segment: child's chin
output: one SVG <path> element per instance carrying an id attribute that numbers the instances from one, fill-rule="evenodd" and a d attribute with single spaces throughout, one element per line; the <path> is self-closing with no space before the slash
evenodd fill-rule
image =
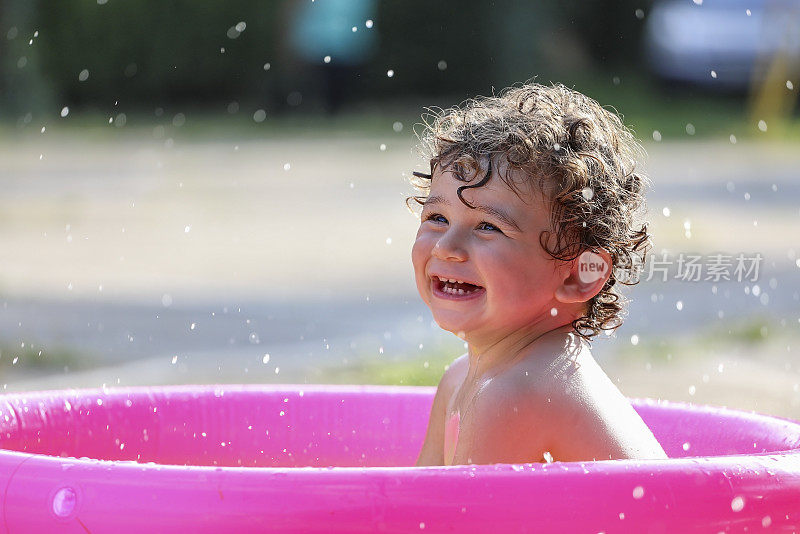
<path id="1" fill-rule="evenodd" d="M 464 338 L 464 333 L 468 328 L 463 319 L 464 318 L 455 318 L 445 313 L 441 314 L 434 312 L 433 315 L 434 320 L 441 329 L 452 333 L 460 337 Z"/>

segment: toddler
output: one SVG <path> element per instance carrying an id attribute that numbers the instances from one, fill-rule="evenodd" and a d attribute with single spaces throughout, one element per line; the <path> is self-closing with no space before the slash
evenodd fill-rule
<path id="1" fill-rule="evenodd" d="M 468 351 L 449 365 L 438 386 L 417 465 L 479 464 L 666 458 L 665 453 L 640 417 L 591 356 L 591 338 L 604 331 L 610 333 L 621 324 L 624 302 L 616 284 L 635 284 L 651 240 L 645 224 L 637 228 L 635 217 L 644 204 L 645 178 L 634 169 L 642 149 L 617 116 L 586 96 L 561 85 L 526 84 L 503 91 L 499 96 L 481 97 L 435 114 L 420 136 L 430 165 L 430 174 L 414 173 L 418 196 L 409 197 L 422 206 L 421 221 L 412 252 L 417 288 L 439 326 L 467 341 Z"/>

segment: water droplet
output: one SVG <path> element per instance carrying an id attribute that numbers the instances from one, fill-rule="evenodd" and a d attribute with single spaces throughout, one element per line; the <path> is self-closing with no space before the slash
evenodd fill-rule
<path id="1" fill-rule="evenodd" d="M 245 31 L 246 27 L 246 23 L 244 21 L 240 21 L 242 22 L 237 23 L 234 28 L 239 32 L 241 33 L 241 32 Z"/>
<path id="2" fill-rule="evenodd" d="M 89 77 L 89 73 L 88 69 L 83 69 L 79 74 L 77 79 L 81 82 L 85 82 Z"/>
<path id="3" fill-rule="evenodd" d="M 425 524 L 424 522 L 420 522 L 419 525 L 420 530 L 425 529 Z"/>
<path id="4" fill-rule="evenodd" d="M 558 312 L 557 308 L 553 307 L 552 307 L 550 311 L 551 316 L 555 316 L 559 313 Z"/>
<path id="5" fill-rule="evenodd" d="M 669 207 L 665 207 L 662 209 L 662 213 L 665 217 L 669 217 L 671 212 Z"/>
<path id="6" fill-rule="evenodd" d="M 758 125 L 758 129 L 763 132 L 766 132 L 767 130 L 767 123 L 763 120 L 759 120 Z"/>
<path id="7" fill-rule="evenodd" d="M 662 140 L 662 136 L 659 130 L 654 130 L 652 134 L 653 140 L 657 142 L 659 142 Z"/>
<path id="8" fill-rule="evenodd" d="M 271 66 L 272 65 L 268 62 L 263 65 L 263 70 L 267 71 L 270 70 Z"/>
<path id="9" fill-rule="evenodd" d="M 694 4 L 698 5 L 702 5 L 703 1 L 704 0 L 693 0 Z"/>
<path id="10" fill-rule="evenodd" d="M 635 17 L 640 20 L 642 20 L 643 19 L 645 14 L 643 10 L 641 9 L 636 9 L 635 12 Z"/>
<path id="11" fill-rule="evenodd" d="M 732 511 L 736 512 L 740 512 L 744 507 L 745 501 L 743 497 L 741 496 L 737 496 L 732 499 L 731 503 L 731 507 Z"/>
<path id="12" fill-rule="evenodd" d="M 641 499 L 644 495 L 644 488 L 641 486 L 636 486 L 633 490 L 632 494 L 634 499 Z"/>
<path id="13" fill-rule="evenodd" d="M 368 28 L 372 28 L 374 24 L 373 21 L 374 20 L 369 19 L 365 22 L 365 26 Z"/>
<path id="14" fill-rule="evenodd" d="M 552 463 L 554 462 L 552 454 L 548 451 L 545 451 L 543 454 L 543 458 L 547 464 Z"/>
<path id="15" fill-rule="evenodd" d="M 262 363 L 267 364 L 270 360 L 270 355 L 267 353 L 265 353 L 262 359 Z"/>
<path id="16" fill-rule="evenodd" d="M 748 17 L 751 16 L 752 13 L 750 9 L 746 9 L 746 14 Z"/>
<path id="17" fill-rule="evenodd" d="M 259 109 L 253 113 L 253 119 L 256 123 L 260 123 L 263 122 L 266 118 L 266 113 L 264 109 Z"/>
<path id="18" fill-rule="evenodd" d="M 191 323 L 190 328 L 190 330 L 195 330 L 196 326 L 197 326 L 196 323 Z"/>
<path id="19" fill-rule="evenodd" d="M 329 55 L 325 55 L 323 59 L 323 62 L 327 64 L 331 62 L 331 56 Z"/>
<path id="20" fill-rule="evenodd" d="M 765 528 L 771 526 L 772 522 L 771 518 L 769 515 L 762 517 L 762 527 Z"/>
<path id="21" fill-rule="evenodd" d="M 177 363 L 178 357 L 177 355 L 174 355 L 172 358 L 171 362 L 173 365 Z"/>
<path id="22" fill-rule="evenodd" d="M 385 151 L 387 147 L 386 144 L 381 144 L 379 147 L 380 151 Z"/>
<path id="23" fill-rule="evenodd" d="M 688 389 L 688 393 L 690 396 L 694 396 L 696 392 L 696 388 L 694 385 L 690 385 Z"/>
<path id="24" fill-rule="evenodd" d="M 391 69 L 387 71 L 387 76 L 390 78 L 394 76 L 394 70 Z"/>
<path id="25" fill-rule="evenodd" d="M 683 309 L 683 302 L 679 300 L 679 301 L 676 302 L 676 308 L 679 312 L 680 311 Z"/>
<path id="26" fill-rule="evenodd" d="M 689 135 L 695 135 L 696 131 L 696 130 L 693 124 L 689 123 L 687 123 L 685 129 L 686 133 Z"/>
<path id="27" fill-rule="evenodd" d="M 788 80 L 786 82 L 786 86 L 788 90 L 793 90 L 793 85 L 792 81 Z"/>
<path id="28" fill-rule="evenodd" d="M 69 487 L 65 487 L 58 490 L 53 497 L 52 506 L 53 512 L 59 517 L 68 517 L 74 510 L 77 503 L 77 495 L 74 489 Z"/>
<path id="29" fill-rule="evenodd" d="M 730 142 L 731 144 L 735 144 L 737 143 L 737 139 L 735 135 L 731 134 L 729 137 Z"/>
<path id="30" fill-rule="evenodd" d="M 590 187 L 586 187 L 581 190 L 581 193 L 584 199 L 588 201 L 592 199 L 594 195 L 594 190 Z"/>
<path id="31" fill-rule="evenodd" d="M 712 70 L 710 72 L 711 77 L 715 79 L 717 78 L 717 74 L 716 71 Z"/>
<path id="32" fill-rule="evenodd" d="M 399 121 L 397 121 L 393 123 L 393 127 L 392 125 L 394 131 L 399 133 L 400 132 L 403 130 L 403 123 Z"/>
<path id="33" fill-rule="evenodd" d="M 166 293 L 162 295 L 161 302 L 163 307 L 168 307 L 172 305 L 173 301 L 173 300 L 170 294 Z"/>
<path id="34" fill-rule="evenodd" d="M 351 29 L 352 32 L 357 32 L 357 27 L 355 26 L 354 25 Z"/>
<path id="35" fill-rule="evenodd" d="M 639 341 L 639 336 L 635 334 L 631 336 L 630 341 L 633 346 L 638 345 Z"/>
<path id="36" fill-rule="evenodd" d="M 64 106 L 61 111 L 60 114 L 61 117 L 65 117 L 69 114 L 69 110 L 68 106 Z"/>
<path id="37" fill-rule="evenodd" d="M 444 60 L 440 60 L 437 64 L 437 66 L 438 70 L 443 71 L 447 69 L 447 62 Z"/>
<path id="38" fill-rule="evenodd" d="M 256 332 L 252 332 L 249 336 L 249 342 L 252 344 L 259 344 L 260 340 L 259 336 Z"/>
<path id="39" fill-rule="evenodd" d="M 291 168 L 291 164 L 287 162 L 283 166 L 284 171 L 289 171 Z"/>
<path id="40" fill-rule="evenodd" d="M 684 451 L 688 451 L 689 450 L 691 446 L 689 442 L 684 442 L 682 445 L 682 447 Z"/>

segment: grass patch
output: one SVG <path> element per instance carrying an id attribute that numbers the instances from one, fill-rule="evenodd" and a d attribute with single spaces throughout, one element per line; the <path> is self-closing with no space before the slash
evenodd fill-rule
<path id="1" fill-rule="evenodd" d="M 113 115 L 92 111 L 74 111 L 66 118 L 55 116 L 37 116 L 21 127 L 16 121 L 0 122 L 0 138 L 33 140 L 42 138 L 41 127 L 46 126 L 48 135 L 79 135 L 89 140 L 154 139 L 162 142 L 169 138 L 185 141 L 209 141 L 290 138 L 375 137 L 413 139 L 413 126 L 419 122 L 426 106 L 446 107 L 460 103 L 466 95 L 439 95 L 435 97 L 413 96 L 403 99 L 382 99 L 358 102 L 332 117 L 307 108 L 273 115 L 268 109 L 266 120 L 255 123 L 252 109 L 244 109 L 232 115 L 219 110 L 173 106 L 157 117 L 152 110 L 125 110 L 125 127 L 109 124 L 109 117 L 118 122 L 118 111 Z M 622 114 L 626 125 L 631 126 L 642 140 L 652 142 L 654 130 L 659 132 L 662 140 L 691 140 L 710 139 L 728 142 L 730 134 L 741 140 L 756 139 L 777 142 L 795 142 L 800 140 L 800 120 L 795 113 L 782 118 L 770 117 L 768 132 L 759 131 L 757 121 L 750 114 L 748 95 L 730 94 L 692 87 L 670 87 L 638 71 L 617 73 L 589 73 L 554 80 L 581 91 Z M 398 121 L 404 125 L 398 133 L 392 126 Z M 172 124 L 178 112 L 184 116 L 179 119 Z M 538 82 L 549 83 L 548 79 L 540 78 Z"/>
<path id="2" fill-rule="evenodd" d="M 0 344 L 0 372 L 8 373 L 16 370 L 42 373 L 47 372 L 63 372 L 67 370 L 79 370 L 91 367 L 91 358 L 66 349 L 39 349 L 34 346 L 17 347 L 13 348 L 6 344 Z"/>
<path id="3" fill-rule="evenodd" d="M 612 76 L 598 75 L 579 77 L 564 83 L 592 97 L 605 106 L 611 106 L 623 115 L 625 124 L 634 129 L 638 137 L 645 141 L 653 141 L 653 131 L 659 131 L 662 140 L 677 140 L 714 139 L 729 142 L 729 136 L 733 135 L 738 139 L 755 139 L 772 141 L 800 141 L 800 118 L 794 113 L 780 118 L 774 117 L 768 119 L 771 124 L 766 133 L 759 130 L 757 120 L 751 116 L 750 102 L 747 94 L 718 92 L 691 86 L 668 86 L 653 78 L 637 72 L 628 72 L 617 75 L 619 85 L 614 85 Z"/>
<path id="4" fill-rule="evenodd" d="M 447 366 L 464 352 L 463 345 L 456 343 L 444 343 L 420 355 L 410 359 L 377 361 L 373 358 L 357 358 L 361 362 L 350 366 L 327 369 L 324 373 L 326 382 L 333 383 L 391 385 L 437 386 Z"/>
<path id="5" fill-rule="evenodd" d="M 620 343 L 615 354 L 617 362 L 625 364 L 647 362 L 655 364 L 687 359 L 699 360 L 722 353 L 731 353 L 743 350 L 747 354 L 767 354 L 771 352 L 751 349 L 765 349 L 770 346 L 784 344 L 796 334 L 786 330 L 787 326 L 781 326 L 779 318 L 763 314 L 758 314 L 747 317 L 727 320 L 698 330 L 690 335 L 672 336 L 666 338 L 651 336 L 643 338 L 635 345 L 628 343 Z"/>

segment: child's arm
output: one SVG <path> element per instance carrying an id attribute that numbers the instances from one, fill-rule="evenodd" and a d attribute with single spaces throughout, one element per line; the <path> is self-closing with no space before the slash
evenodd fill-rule
<path id="1" fill-rule="evenodd" d="M 462 363 L 466 363 L 466 355 L 455 360 L 446 370 L 439 383 L 432 406 L 426 436 L 416 464 L 418 466 L 444 465 L 444 430 L 447 406 L 450 399 L 457 386 Z"/>

